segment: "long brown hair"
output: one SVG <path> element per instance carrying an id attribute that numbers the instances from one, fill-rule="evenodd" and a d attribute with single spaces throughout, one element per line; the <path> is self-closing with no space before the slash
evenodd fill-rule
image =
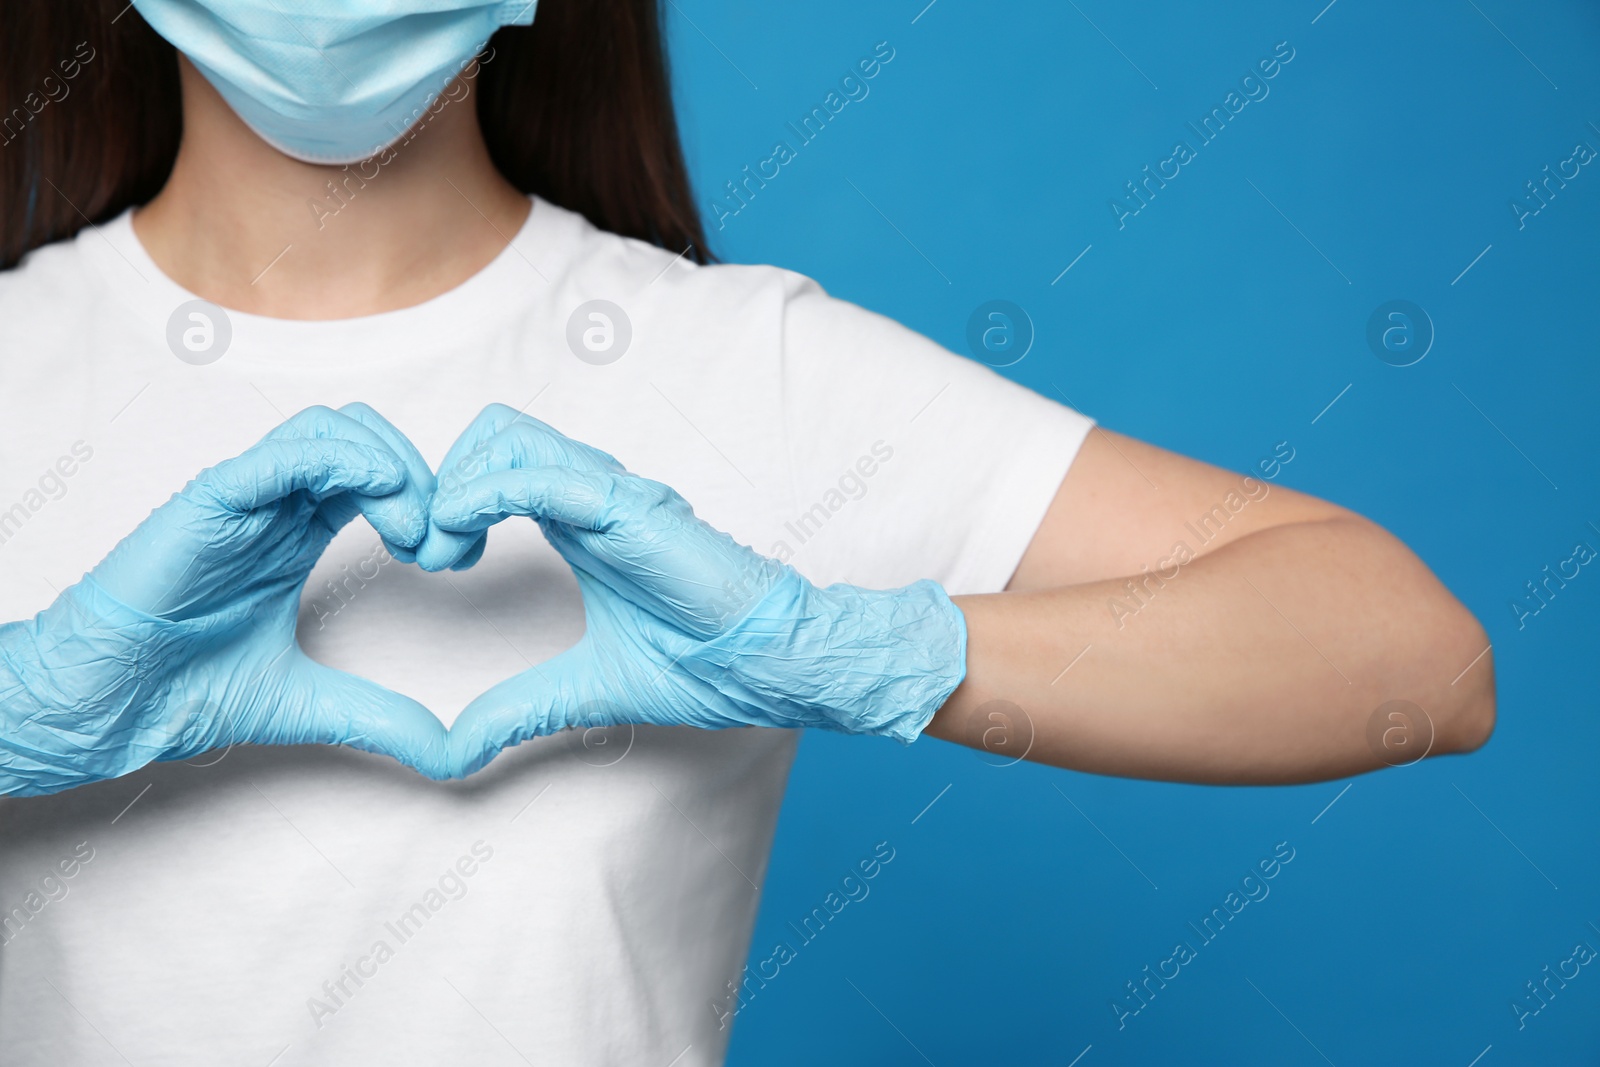
<path id="1" fill-rule="evenodd" d="M 659 0 L 542 0 L 534 26 L 502 28 L 491 41 L 494 58 L 480 67 L 477 89 L 479 120 L 494 163 L 515 187 L 582 214 L 603 229 L 655 243 L 703 262 L 710 258 L 680 145 L 660 27 Z M 0 271 L 16 265 L 31 249 L 66 238 L 154 197 L 169 176 L 181 136 L 181 98 L 176 51 L 124 0 L 0 0 L 0 124 Z"/>

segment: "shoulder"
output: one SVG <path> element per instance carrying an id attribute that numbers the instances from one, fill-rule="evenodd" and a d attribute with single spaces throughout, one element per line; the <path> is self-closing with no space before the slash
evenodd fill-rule
<path id="1" fill-rule="evenodd" d="M 985 366 L 959 356 L 889 316 L 829 294 L 820 282 L 802 273 L 771 264 L 695 263 L 689 256 L 598 229 L 581 217 L 566 211 L 571 253 L 564 269 L 572 288 L 571 305 L 603 296 L 630 318 L 635 328 L 649 327 L 658 339 L 671 335 L 671 347 L 694 351 L 696 360 L 707 366 L 768 364 L 787 375 L 803 374 L 833 385 L 841 373 L 913 382 L 927 376 L 941 376 L 941 381 L 1000 377 Z"/>
<path id="2" fill-rule="evenodd" d="M 645 241 L 601 230 L 579 214 L 541 201 L 535 207 L 550 214 L 546 231 L 571 251 L 562 266 L 563 279 L 578 293 L 606 294 L 631 313 L 633 305 L 652 313 L 670 313 L 676 316 L 737 311 L 739 320 L 748 323 L 764 320 L 778 327 L 786 307 L 797 299 L 826 295 L 818 283 L 806 276 L 778 266 L 762 264 L 697 263 L 690 254 L 671 251 Z"/>
<path id="3" fill-rule="evenodd" d="M 88 348 L 90 338 L 118 316 L 110 305 L 114 303 L 102 269 L 95 263 L 91 242 L 102 242 L 93 229 L 86 229 L 75 237 L 32 250 L 16 267 L 0 272 L 0 359 L 10 387 L 19 387 L 32 375 L 47 378 L 62 371 L 72 357 Z"/>
<path id="4" fill-rule="evenodd" d="M 0 304 L 26 308 L 42 296 L 48 295 L 59 301 L 61 297 L 83 290 L 93 277 L 86 261 L 84 246 L 94 233 L 91 226 L 75 236 L 33 249 L 14 267 L 0 272 Z"/>

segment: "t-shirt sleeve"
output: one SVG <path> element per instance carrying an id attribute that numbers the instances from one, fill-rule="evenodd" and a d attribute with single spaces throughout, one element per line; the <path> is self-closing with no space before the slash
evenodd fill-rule
<path id="1" fill-rule="evenodd" d="M 790 274 L 784 307 L 782 401 L 796 519 L 783 525 L 793 564 L 814 581 L 889 588 L 932 577 L 952 594 L 998 592 L 1008 583 L 1094 422 L 1088 418 L 943 347 L 890 319 L 829 296 L 811 280 Z"/>

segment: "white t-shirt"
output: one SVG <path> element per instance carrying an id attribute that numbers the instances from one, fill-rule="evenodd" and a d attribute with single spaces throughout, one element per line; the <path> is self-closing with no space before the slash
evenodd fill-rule
<path id="1" fill-rule="evenodd" d="M 175 1065 L 440 1064 L 720 1064 L 728 1038 L 716 1012 L 744 959 L 796 734 L 782 730 L 643 728 L 557 735 L 521 745 L 466 782 L 432 783 L 385 759 L 349 749 L 242 747 L 44 798 L 0 800 L 0 1054 L 7 1066 L 141 1062 Z M 631 470 L 674 486 L 709 523 L 766 553 L 784 555 L 811 580 L 885 588 L 933 577 L 954 594 L 1003 589 L 1090 426 L 1090 421 L 878 315 L 830 298 L 809 279 L 773 267 L 696 266 L 537 199 L 527 223 L 504 252 L 464 285 L 416 307 L 359 319 L 305 323 L 230 313 L 231 343 L 218 362 L 195 366 L 169 348 L 169 320 L 192 296 L 162 274 L 138 243 L 128 216 L 40 251 L 0 278 L 0 620 L 31 617 L 202 468 L 239 453 L 304 406 L 370 402 L 436 462 L 484 404 L 504 401 L 613 454 Z M 448 723 L 477 692 L 576 643 L 584 627 L 576 581 L 529 521 L 495 527 L 480 566 L 435 576 L 384 558 L 374 531 L 359 519 L 336 538 L 305 590 L 299 636 L 308 654 L 422 700 Z M 567 339 L 575 309 L 594 299 L 624 308 L 632 334 L 623 356 L 605 364 L 581 342 L 604 343 L 605 323 L 579 315 L 579 359 Z"/>

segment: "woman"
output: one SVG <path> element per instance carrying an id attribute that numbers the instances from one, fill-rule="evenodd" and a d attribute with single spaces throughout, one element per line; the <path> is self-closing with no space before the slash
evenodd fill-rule
<path id="1" fill-rule="evenodd" d="M 0 664 L 0 850 L 0 1034 L 9 1064 L 150 1058 L 164 1063 L 721 1062 L 729 987 L 740 971 L 796 730 L 804 725 L 911 740 L 923 734 L 1091 772 L 1203 782 L 1304 782 L 1482 745 L 1493 724 L 1494 682 L 1483 630 L 1403 545 L 1359 515 L 1271 484 L 1282 454 L 1242 478 L 1112 433 L 786 271 L 709 264 L 676 140 L 653 2 L 531 5 L 415 2 L 352 16 L 353 4 L 78 0 L 8 16 L 5 131 L 0 326 L 5 342 L 0 488 Z"/>

